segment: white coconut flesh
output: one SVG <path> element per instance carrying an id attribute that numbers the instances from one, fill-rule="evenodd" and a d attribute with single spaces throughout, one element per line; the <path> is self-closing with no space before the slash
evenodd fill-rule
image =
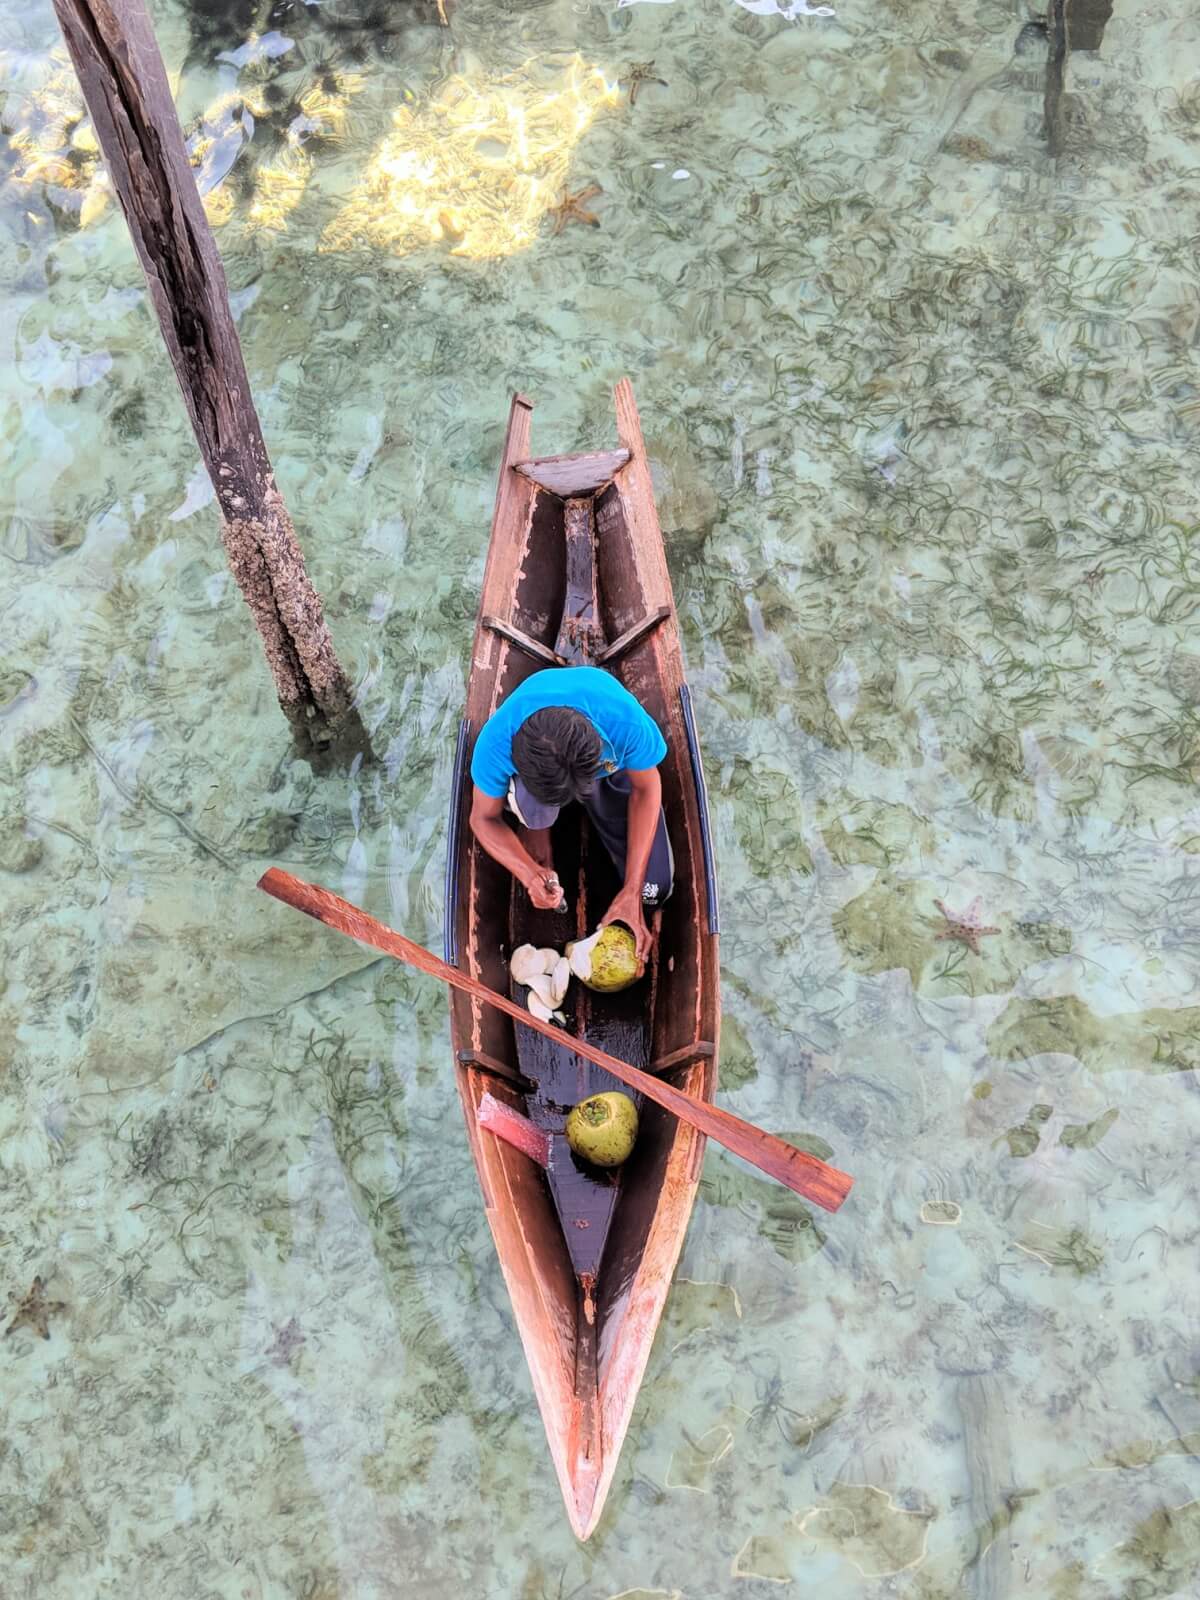
<path id="1" fill-rule="evenodd" d="M 527 1004 L 531 1014 L 543 1021 L 553 1020 L 562 1024 L 565 1020 L 557 1009 L 564 998 L 570 981 L 571 967 L 566 957 L 550 947 L 538 948 L 526 943 L 513 950 L 509 959 L 510 978 L 530 989 Z"/>
<path id="2" fill-rule="evenodd" d="M 602 928 L 588 938 L 569 945 L 567 952 L 570 970 L 584 982 L 590 980 L 592 967 L 591 953 L 603 932 Z"/>
<path id="3" fill-rule="evenodd" d="M 534 974 L 530 980 L 529 985 L 532 992 L 550 1009 L 554 1009 L 558 1003 L 551 979 L 545 972 Z"/>
<path id="4" fill-rule="evenodd" d="M 531 945 L 525 944 L 512 951 L 509 961 L 510 975 L 515 982 L 528 985 L 534 976 L 544 974 L 545 968 L 542 952 Z"/>
<path id="5" fill-rule="evenodd" d="M 569 962 L 565 956 L 558 956 L 553 970 L 548 974 L 554 1006 L 560 1005 L 566 994 L 570 981 L 571 971 Z"/>
<path id="6" fill-rule="evenodd" d="M 555 1022 L 561 1025 L 565 1022 L 565 1018 L 560 1013 L 544 1003 L 536 991 L 532 989 L 527 998 L 527 1006 L 531 1015 L 544 1022 Z"/>

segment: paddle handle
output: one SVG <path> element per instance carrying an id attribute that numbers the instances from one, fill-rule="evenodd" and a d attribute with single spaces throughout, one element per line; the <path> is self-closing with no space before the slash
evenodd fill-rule
<path id="1" fill-rule="evenodd" d="M 540 1021 L 519 1004 L 465 974 L 330 891 L 272 867 L 259 879 L 259 889 L 334 929 L 398 959 L 499 1010 L 597 1066 L 800 1195 L 831 1212 L 840 1208 L 852 1186 L 853 1178 L 717 1106 L 675 1088 L 553 1025 Z"/>

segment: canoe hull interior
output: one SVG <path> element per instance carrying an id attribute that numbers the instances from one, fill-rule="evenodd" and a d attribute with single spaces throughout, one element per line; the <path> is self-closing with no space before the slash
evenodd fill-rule
<path id="1" fill-rule="evenodd" d="M 530 403 L 517 396 L 509 420 L 468 685 L 465 756 L 486 719 L 523 679 L 567 651 L 564 611 L 569 589 L 566 557 L 568 504 L 547 482 L 591 497 L 598 624 L 591 657 L 616 642 L 617 652 L 601 662 L 625 684 L 664 731 L 669 751 L 659 770 L 676 867 L 675 891 L 660 915 L 655 962 L 636 988 L 619 997 L 591 996 L 572 983 L 571 1027 L 622 1059 L 644 1066 L 666 1061 L 673 1083 L 709 1100 L 715 1091 L 719 1021 L 718 951 L 703 796 L 689 758 L 679 638 L 646 455 L 631 389 L 625 381 L 615 391 L 619 449 L 578 458 L 530 459 Z M 602 1511 L 692 1209 L 705 1140 L 655 1106 L 642 1104 L 636 1152 L 610 1182 L 556 1159 L 562 1182 L 550 1182 L 535 1162 L 477 1126 L 478 1101 L 488 1092 L 551 1128 L 564 1103 L 612 1083 L 577 1057 L 540 1062 L 533 1033 L 456 992 L 450 1002 L 459 1092 L 485 1204 L 572 1526 L 580 1539 L 588 1537 Z M 522 889 L 475 844 L 468 822 L 470 783 L 465 770 L 454 803 L 455 858 L 448 869 L 447 939 L 464 971 L 492 987 L 511 992 L 506 958 L 516 942 L 561 944 L 593 927 L 617 888 L 616 874 L 575 806 L 555 824 L 555 860 L 570 900 L 569 916 L 533 913 Z M 541 1092 L 527 1096 L 501 1070 L 540 1079 Z"/>

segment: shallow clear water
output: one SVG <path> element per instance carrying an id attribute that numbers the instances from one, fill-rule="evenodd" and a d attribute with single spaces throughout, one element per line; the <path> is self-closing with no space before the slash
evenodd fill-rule
<path id="1" fill-rule="evenodd" d="M 789 1582 L 836 1596 L 1073 1600 L 1194 1595 L 1200 1582 L 1200 1355 L 1191 1154 L 1200 1110 L 1200 679 L 1196 358 L 1200 24 L 1183 0 L 1141 11 L 1119 0 L 1098 49 L 1072 55 L 1044 118 L 1049 50 L 1019 5 L 892 0 L 786 17 L 729 0 L 456 7 L 313 5 L 154 10 L 212 210 L 268 443 L 382 761 L 351 776 L 315 777 L 292 757 L 249 617 L 223 565 L 217 521 L 126 234 L 73 116 L 48 3 L 3 0 L 2 383 L 0 1299 L 45 1278 L 50 1340 L 22 1320 L 0 1345 L 0 1593 L 371 1600 L 395 1596 L 753 1596 Z M 417 939 L 437 945 L 448 774 L 509 391 L 531 392 L 540 452 L 611 440 L 609 387 L 632 375 L 652 452 L 716 817 L 723 888 L 723 1103 L 781 1132 L 819 1138 L 859 1183 L 841 1215 L 824 1219 L 715 1148 L 604 1521 L 586 1548 L 569 1535 L 451 1092 L 444 994 L 254 894 L 270 861 L 333 885 Z M 547 201 L 595 185 L 595 228 L 542 216 Z M 401 226 L 415 147 L 437 203 Z M 938 936 L 979 897 L 977 945 Z"/>

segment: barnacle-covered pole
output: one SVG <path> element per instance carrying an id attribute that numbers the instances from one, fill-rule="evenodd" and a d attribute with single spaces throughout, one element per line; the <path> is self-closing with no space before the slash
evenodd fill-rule
<path id="1" fill-rule="evenodd" d="M 336 656 L 319 597 L 309 579 L 292 521 L 277 487 L 254 404 L 229 303 L 225 275 L 188 160 L 164 65 L 142 0 L 52 0 L 115 191 L 123 209 L 223 520 L 223 538 L 229 562 L 258 627 L 280 703 L 303 752 L 315 758 L 367 748 L 367 736 L 353 707 L 349 683 Z"/>
<path id="2" fill-rule="evenodd" d="M 1065 107 L 1063 99 L 1068 59 L 1073 52 L 1100 50 L 1107 24 L 1113 13 L 1113 0 L 1048 0 L 1046 26 L 1049 47 L 1044 94 L 1044 129 L 1050 154 L 1056 157 L 1064 153 L 1065 137 Z"/>
<path id="3" fill-rule="evenodd" d="M 1062 99 L 1069 48 L 1067 20 L 1067 0 L 1048 0 L 1046 24 L 1049 49 L 1044 90 L 1044 134 L 1050 155 L 1056 157 L 1063 153 L 1063 114 Z"/>

